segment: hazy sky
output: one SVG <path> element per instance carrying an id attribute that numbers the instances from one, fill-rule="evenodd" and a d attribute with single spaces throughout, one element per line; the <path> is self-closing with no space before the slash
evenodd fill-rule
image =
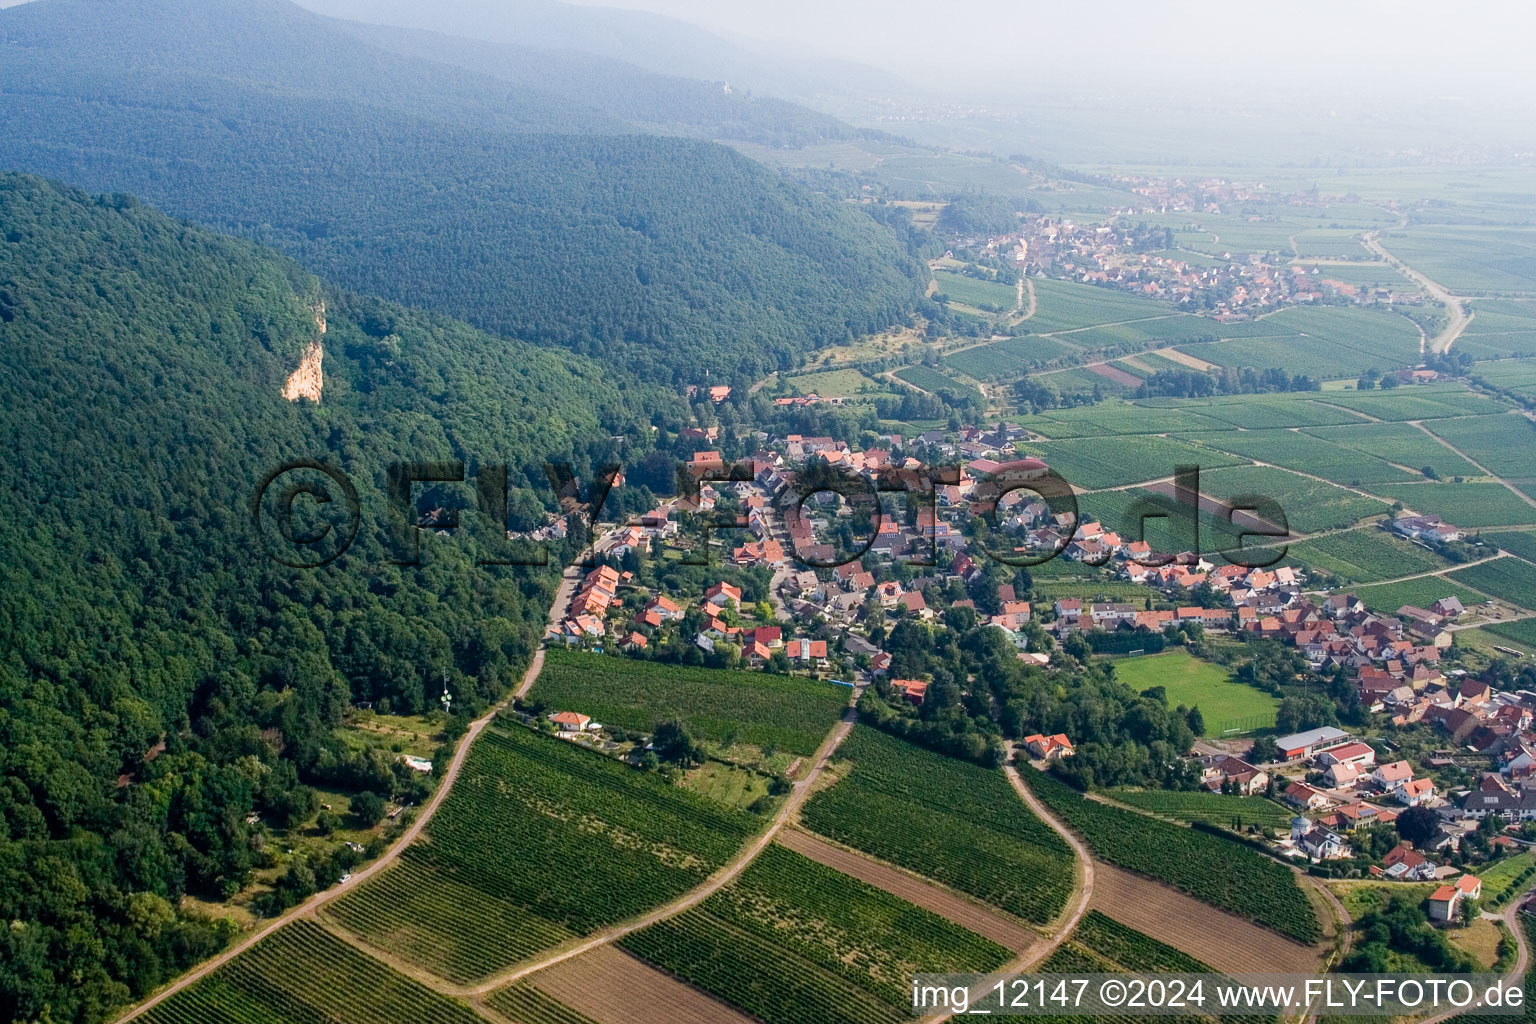
<path id="1" fill-rule="evenodd" d="M 1346 87 L 1440 96 L 1536 99 L 1536 80 L 1531 53 L 1536 44 L 1536 5 L 1525 0 L 1448 4 L 1440 0 L 1298 0 L 1258 6 L 1208 0 L 1099 0 L 1089 3 L 1051 0 L 603 0 L 590 5 L 629 7 L 678 17 L 726 33 L 812 45 L 834 54 L 967 87 L 1016 81 L 1094 84 L 1128 76 L 1211 85 L 1226 77 L 1234 85 L 1282 91 L 1290 84 Z"/>

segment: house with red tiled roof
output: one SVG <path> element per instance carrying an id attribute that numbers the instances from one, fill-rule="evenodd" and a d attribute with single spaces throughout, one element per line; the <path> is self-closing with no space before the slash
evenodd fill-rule
<path id="1" fill-rule="evenodd" d="M 723 608 L 728 601 L 734 603 L 739 607 L 742 601 L 742 593 L 740 589 L 722 581 L 709 588 L 705 594 L 706 603 Z"/>
<path id="2" fill-rule="evenodd" d="M 563 711 L 550 714 L 549 719 L 562 733 L 576 733 L 583 732 L 596 728 L 589 716 L 575 712 L 567 711 Z"/>
<path id="3" fill-rule="evenodd" d="M 1033 757 L 1048 760 L 1058 759 L 1075 754 L 1075 749 L 1066 734 L 1057 734 L 1049 736 L 1035 734 L 1024 738 L 1025 747 Z"/>

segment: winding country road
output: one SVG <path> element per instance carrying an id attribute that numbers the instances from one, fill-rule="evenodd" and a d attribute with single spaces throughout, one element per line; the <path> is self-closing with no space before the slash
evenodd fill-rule
<path id="1" fill-rule="evenodd" d="M 1048 957 L 1072 935 L 1088 911 L 1094 893 L 1095 877 L 1094 861 L 1085 843 L 1050 811 L 1029 789 L 1013 764 L 1017 751 L 1016 745 L 1010 741 L 1007 748 L 1008 758 L 1003 769 L 1012 787 L 1030 810 L 1068 843 L 1082 869 L 1081 881 L 1077 888 L 1077 900 L 1070 913 L 1059 921 L 1047 941 L 1033 947 L 992 974 L 982 979 L 974 991 L 983 992 L 992 989 L 997 982 L 1010 975 L 1025 973 Z M 919 1024 L 940 1024 L 953 1018 L 955 1014 L 937 1014 L 922 1018 Z"/>
<path id="2" fill-rule="evenodd" d="M 454 989 L 439 982 L 435 987 L 446 994 L 478 997 L 532 974 L 612 942 L 697 906 L 739 876 L 774 839 L 811 796 L 816 782 L 857 721 L 856 704 L 864 688 L 855 688 L 848 711 L 815 752 L 810 770 L 794 784 L 794 789 L 767 828 L 701 885 L 674 901 L 642 916 L 592 934 L 576 944 L 527 962 L 465 989 Z"/>
<path id="3" fill-rule="evenodd" d="M 1369 232 L 1361 240 L 1366 248 L 1418 284 L 1436 300 L 1445 306 L 1450 318 L 1448 324 L 1436 338 L 1429 342 L 1430 348 L 1436 353 L 1445 353 L 1467 328 L 1475 315 L 1466 305 L 1468 297 L 1453 295 L 1450 291 L 1396 257 L 1383 247 L 1379 239 L 1379 232 Z"/>

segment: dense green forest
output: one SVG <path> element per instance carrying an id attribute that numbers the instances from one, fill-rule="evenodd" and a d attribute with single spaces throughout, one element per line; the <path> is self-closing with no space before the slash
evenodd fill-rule
<path id="1" fill-rule="evenodd" d="M 172 220 L 124 196 L 96 198 L 34 178 L 0 174 L 0 427 L 8 452 L 0 471 L 0 843 L 0 991 L 0 1020 L 93 1021 L 216 949 L 225 932 L 174 909 L 184 892 L 221 899 L 242 885 L 254 864 L 250 813 L 281 823 L 304 783 L 391 795 L 391 767 L 341 744 L 334 728 L 354 700 L 386 701 L 402 712 L 428 708 L 447 679 L 465 715 L 504 693 L 540 637 L 556 570 L 475 566 L 493 538 L 426 538 L 419 568 L 397 567 L 384 468 L 397 459 L 511 464 L 514 507 L 540 507 L 546 458 L 566 459 L 586 478 L 593 463 L 616 456 L 611 435 L 648 436 L 649 413 L 671 400 L 585 359 L 487 335 L 462 324 L 333 290 L 276 254 Z M 352 478 L 362 504 L 356 545 L 335 563 L 319 570 L 286 569 L 266 558 L 247 506 L 262 476 L 288 459 L 323 459 Z M 318 333 L 315 310 L 325 304 L 322 403 L 284 401 L 282 386 Z"/>
<path id="2" fill-rule="evenodd" d="M 568 117 L 570 102 L 494 78 L 377 49 L 282 0 L 241 0 L 219 5 L 220 27 L 193 0 L 38 0 L 0 13 L 0 166 L 57 177 L 94 190 L 131 192 L 178 214 L 272 244 L 339 285 L 448 313 L 488 330 L 571 349 L 654 379 L 744 379 L 791 366 L 805 350 L 855 338 L 903 320 L 917 306 L 927 274 L 891 231 L 855 208 L 815 194 L 720 145 L 677 138 L 603 134 L 606 115 Z M 433 71 L 409 83 L 378 63 L 398 60 Z M 473 84 L 463 105 L 453 105 L 460 80 Z"/>

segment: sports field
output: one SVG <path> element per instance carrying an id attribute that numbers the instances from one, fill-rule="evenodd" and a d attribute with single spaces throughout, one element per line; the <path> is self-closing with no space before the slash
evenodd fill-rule
<path id="1" fill-rule="evenodd" d="M 1185 705 L 1199 708 L 1205 721 L 1206 735 L 1219 736 L 1230 729 L 1245 732 L 1273 726 L 1278 702 L 1274 697 L 1244 684 L 1235 682 L 1224 668 L 1196 658 L 1182 650 L 1159 654 L 1118 660 L 1114 664 L 1116 679 L 1140 693 L 1157 685 L 1165 688 L 1169 706 Z"/>

